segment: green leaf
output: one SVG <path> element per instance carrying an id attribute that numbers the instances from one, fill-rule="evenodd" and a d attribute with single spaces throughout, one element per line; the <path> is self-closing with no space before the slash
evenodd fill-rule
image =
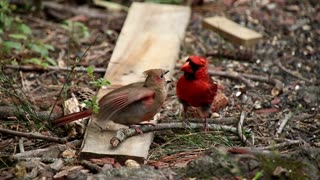
<path id="1" fill-rule="evenodd" d="M 18 27 L 18 28 L 22 33 L 27 34 L 32 34 L 32 29 L 31 31 L 30 27 L 25 24 L 20 24 Z"/>
<path id="2" fill-rule="evenodd" d="M 50 63 L 51 65 L 56 66 L 57 66 L 57 62 L 53 59 L 50 57 L 45 57 L 46 61 Z"/>
<path id="3" fill-rule="evenodd" d="M 48 67 L 50 65 L 47 63 L 42 62 L 42 60 L 38 58 L 31 58 L 24 61 L 26 63 L 31 63 L 39 65 L 44 67 Z"/>
<path id="4" fill-rule="evenodd" d="M 4 48 L 10 49 L 14 49 L 21 50 L 22 48 L 22 46 L 20 42 L 6 41 L 5 40 L 2 44 Z"/>
<path id="5" fill-rule="evenodd" d="M 47 44 L 45 44 L 44 47 L 49 50 L 54 51 L 55 50 L 54 46 Z"/>
<path id="6" fill-rule="evenodd" d="M 94 66 L 91 66 L 87 67 L 87 73 L 92 79 L 94 77 L 93 72 L 94 74 Z"/>
<path id="7" fill-rule="evenodd" d="M 261 179 L 259 178 L 263 176 L 263 173 L 264 172 L 260 171 L 256 173 L 253 179 L 254 180 L 256 180 Z"/>
<path id="8" fill-rule="evenodd" d="M 86 108 L 90 109 L 92 106 L 92 102 L 89 100 L 85 100 L 84 103 Z"/>
<path id="9" fill-rule="evenodd" d="M 27 38 L 28 37 L 22 34 L 9 34 L 9 37 L 16 39 L 19 39 L 26 40 Z"/>
<path id="10" fill-rule="evenodd" d="M 90 81 L 89 84 L 91 84 L 96 87 L 99 88 L 103 87 L 101 86 L 106 86 L 111 84 L 108 80 L 101 78 L 100 78 L 95 81 Z"/>
<path id="11" fill-rule="evenodd" d="M 29 45 L 28 43 L 28 48 L 33 51 L 40 54 L 42 57 L 47 56 L 48 56 L 49 52 L 48 51 L 43 45 L 39 45 L 34 43 L 30 43 Z"/>
<path id="12" fill-rule="evenodd" d="M 18 61 L 17 63 L 16 59 L 15 59 L 11 61 L 11 65 L 18 65 Z"/>

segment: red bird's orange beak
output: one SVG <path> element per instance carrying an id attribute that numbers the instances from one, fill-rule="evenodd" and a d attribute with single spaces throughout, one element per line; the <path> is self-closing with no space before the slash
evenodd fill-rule
<path id="1" fill-rule="evenodd" d="M 190 62 L 187 62 L 183 64 L 180 69 L 181 71 L 191 73 L 193 72 L 189 63 Z"/>

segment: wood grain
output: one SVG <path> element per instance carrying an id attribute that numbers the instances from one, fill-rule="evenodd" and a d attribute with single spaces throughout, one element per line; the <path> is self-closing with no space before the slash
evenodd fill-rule
<path id="1" fill-rule="evenodd" d="M 258 41 L 262 39 L 262 35 L 259 33 L 249 29 L 234 22 L 224 17 L 216 16 L 215 17 L 211 17 L 203 19 L 203 26 L 206 28 L 211 29 L 216 32 L 220 34 L 223 37 L 235 44 L 240 45 L 247 46 L 249 47 L 255 45 Z"/>
<path id="2" fill-rule="evenodd" d="M 184 37 L 186 27 L 190 17 L 190 8 L 181 6 L 171 5 L 165 5 L 146 3 L 133 3 L 130 9 L 113 53 L 104 78 L 108 80 L 117 87 L 138 81 L 144 80 L 143 71 L 153 68 L 161 68 L 173 71 L 179 52 L 181 42 Z M 125 126 L 109 122 L 104 128 L 108 128 L 108 131 L 100 132 L 95 125 L 93 117 L 90 121 L 87 130 L 80 155 L 84 159 L 109 155 L 117 156 L 121 160 L 129 158 L 136 160 L 141 163 L 148 154 L 149 147 L 153 139 L 153 133 L 148 133 L 130 138 L 124 142 L 117 148 L 112 148 L 109 142 L 116 130 Z M 98 91 L 98 98 L 100 98 L 111 89 Z M 166 77 L 170 78 L 171 74 Z M 157 118 L 153 120 L 155 123 Z"/>

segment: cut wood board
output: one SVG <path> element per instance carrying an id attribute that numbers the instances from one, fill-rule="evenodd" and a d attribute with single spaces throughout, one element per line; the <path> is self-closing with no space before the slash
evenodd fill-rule
<path id="1" fill-rule="evenodd" d="M 171 71 L 167 78 L 171 77 L 178 56 L 181 42 L 184 38 L 185 30 L 189 20 L 191 11 L 189 7 L 170 5 L 165 5 L 146 3 L 133 3 L 131 7 L 117 42 L 109 64 L 104 78 L 110 81 L 113 85 L 117 87 L 138 81 L 144 81 L 143 71 L 153 68 L 163 68 Z M 80 154 L 81 158 L 85 159 L 110 155 L 120 158 L 120 161 L 130 158 L 142 163 L 144 159 L 148 156 L 149 147 L 153 139 L 153 133 L 148 133 L 130 138 L 125 141 L 116 148 L 112 148 L 110 144 L 110 140 L 114 135 L 116 130 L 125 126 L 110 122 L 106 126 L 110 131 L 99 132 L 94 122 L 96 117 L 92 117 L 88 125 Z M 100 90 L 98 93 L 98 99 L 112 89 L 108 88 L 107 90 Z"/>
<path id="2" fill-rule="evenodd" d="M 259 33 L 242 26 L 224 17 L 216 16 L 215 17 L 205 18 L 203 21 L 203 26 L 206 28 L 211 29 L 216 32 L 220 34 L 223 37 L 235 44 L 249 47 L 255 45 L 258 41 L 262 39 L 262 35 Z"/>

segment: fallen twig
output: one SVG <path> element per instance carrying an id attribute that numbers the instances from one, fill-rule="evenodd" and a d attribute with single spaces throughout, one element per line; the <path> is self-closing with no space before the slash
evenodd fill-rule
<path id="1" fill-rule="evenodd" d="M 242 76 L 249 79 L 262 82 L 267 83 L 273 85 L 279 89 L 282 89 L 284 85 L 280 80 L 273 78 L 268 77 L 270 76 L 260 76 L 252 74 L 249 74 L 243 73 Z"/>
<path id="2" fill-rule="evenodd" d="M 298 144 L 302 143 L 301 142 L 300 140 L 287 140 L 287 142 L 284 142 L 263 147 L 236 147 L 230 148 L 229 147 L 228 152 L 236 154 L 247 154 L 251 153 L 252 154 L 259 155 L 274 154 L 274 152 L 268 150 L 272 150 L 282 148 L 293 145 Z"/>
<path id="3" fill-rule="evenodd" d="M 65 151 L 67 148 L 72 147 L 78 147 L 80 146 L 82 141 L 80 140 L 76 140 L 71 142 L 61 145 L 63 144 L 59 144 L 55 145 L 45 148 L 41 149 L 37 149 L 29 151 L 24 151 L 26 152 L 22 153 L 15 154 L 9 157 L 13 160 L 17 160 L 26 158 L 39 157 L 53 158 L 57 158 L 61 151 Z M 48 155 L 49 153 L 50 155 L 50 156 Z"/>
<path id="4" fill-rule="evenodd" d="M 302 142 L 299 140 L 289 140 L 286 142 L 281 143 L 270 145 L 271 146 L 260 147 L 256 147 L 253 149 L 262 150 L 269 150 L 278 148 L 282 148 L 287 146 L 296 145 L 294 144 L 299 144 Z"/>
<path id="5" fill-rule="evenodd" d="M 291 75 L 292 76 L 305 81 L 311 83 L 312 81 L 304 77 L 298 72 L 294 72 L 290 70 L 283 66 L 280 60 L 276 60 L 275 62 L 277 66 L 285 72 Z"/>
<path id="6" fill-rule="evenodd" d="M 44 1 L 43 4 L 44 8 L 53 9 L 60 12 L 70 12 L 75 15 L 84 15 L 93 18 L 99 18 L 106 19 L 111 18 L 105 13 L 103 13 L 97 9 L 91 8 L 85 7 L 87 6 L 78 7 L 68 6 L 54 2 L 48 1 Z"/>
<path id="7" fill-rule="evenodd" d="M 91 161 L 82 160 L 80 163 L 81 165 L 94 172 L 98 172 L 98 173 L 102 171 L 102 168 L 97 165 L 90 162 Z"/>
<path id="8" fill-rule="evenodd" d="M 207 53 L 206 52 L 206 56 L 211 56 L 219 58 L 222 57 L 222 58 L 231 59 L 235 60 L 242 61 L 254 62 L 253 56 L 253 52 L 249 50 L 233 50 L 221 49 L 219 50 L 214 50 Z"/>
<path id="9" fill-rule="evenodd" d="M 160 123 L 162 124 L 157 124 L 153 126 L 149 125 L 142 125 L 142 126 L 138 128 L 144 133 L 146 133 L 156 131 L 174 129 L 186 129 L 186 124 L 182 123 Z M 114 147 L 117 147 L 120 143 L 124 141 L 128 138 L 140 134 L 133 128 L 122 128 L 117 131 L 115 136 L 110 140 L 110 144 Z M 213 124 L 209 124 L 208 127 L 209 130 L 217 130 L 228 131 L 236 134 L 237 132 L 237 128 L 230 126 Z M 199 129 L 204 128 L 204 124 L 202 123 L 190 123 L 189 127 L 187 127 L 187 128 L 194 129 Z"/>
<path id="10" fill-rule="evenodd" d="M 12 163 L 13 162 L 28 161 L 37 160 L 44 163 L 52 163 L 56 162 L 59 158 L 43 157 L 16 157 L 10 156 L 9 159 Z M 65 162 L 69 163 L 73 163 L 77 161 L 77 159 L 75 158 L 63 158 L 62 160 Z"/>
<path id="11" fill-rule="evenodd" d="M 283 130 L 288 121 L 293 117 L 293 113 L 290 111 L 281 122 L 281 123 L 278 130 L 277 131 L 275 135 L 276 137 L 280 137 L 279 136 Z"/>
<path id="12" fill-rule="evenodd" d="M 244 111 L 242 111 L 240 117 L 240 119 L 238 125 L 238 129 L 237 127 L 238 134 L 240 138 L 242 141 L 243 142 L 246 144 L 251 144 L 246 138 L 243 131 L 243 126 L 244 120 L 246 117 L 247 113 Z"/>
<path id="13" fill-rule="evenodd" d="M 247 87 L 252 88 L 256 87 L 255 86 L 254 84 L 249 81 L 249 80 L 239 73 L 234 71 L 226 72 L 228 71 L 214 71 L 209 69 L 209 74 L 211 75 L 224 77 L 233 79 L 238 80 L 244 83 Z"/>
<path id="14" fill-rule="evenodd" d="M 15 131 L 6 129 L 0 128 L 0 133 L 13 135 L 16 136 L 28 138 L 33 139 L 38 139 L 54 142 L 60 143 L 64 143 L 68 142 L 68 138 L 59 138 L 46 136 L 38 134 L 31 133 L 27 133 Z"/>
<path id="15" fill-rule="evenodd" d="M 26 71 L 51 71 L 49 70 L 58 71 L 72 71 L 72 70 L 77 72 L 87 72 L 87 68 L 85 67 L 75 67 L 74 70 L 73 69 L 72 67 L 63 67 L 51 66 L 43 67 L 39 66 L 25 65 L 5 65 L 4 68 L 8 68 L 21 70 Z M 105 73 L 106 69 L 104 68 L 94 68 L 94 72 L 99 73 Z"/>
<path id="16" fill-rule="evenodd" d="M 25 152 L 24 147 L 23 140 L 24 138 L 23 137 L 19 139 L 19 150 L 21 153 Z"/>
<path id="17" fill-rule="evenodd" d="M 17 107 L 9 106 L 0 106 L 0 118 L 4 118 L 13 117 L 18 115 Z M 49 117 L 50 111 L 38 111 L 40 112 L 35 112 L 37 117 L 41 118 L 42 119 L 47 119 Z M 55 111 L 50 118 L 50 120 L 52 120 L 62 116 L 63 115 L 62 112 L 58 111 Z"/>

